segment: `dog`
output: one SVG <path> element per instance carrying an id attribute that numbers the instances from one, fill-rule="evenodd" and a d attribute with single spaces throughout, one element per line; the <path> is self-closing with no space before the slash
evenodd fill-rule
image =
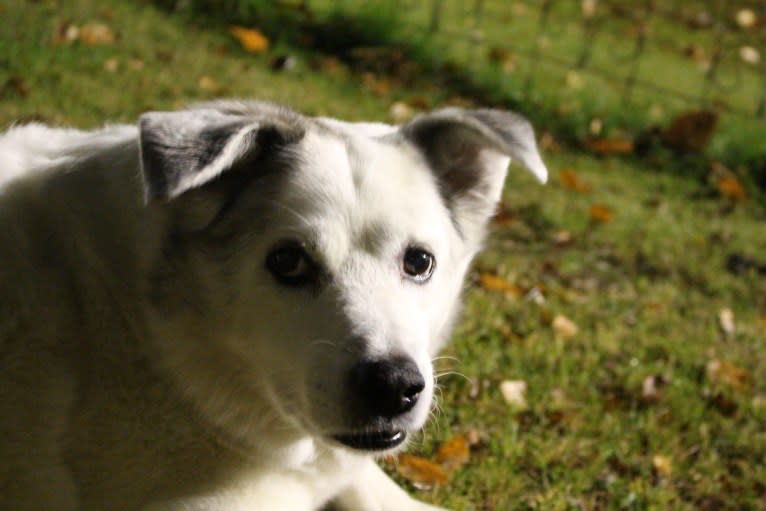
<path id="1" fill-rule="evenodd" d="M 500 110 L 449 108 L 421 115 L 401 126 L 312 118 L 270 103 L 220 100 L 178 111 L 143 113 L 136 126 L 116 125 L 89 132 L 33 124 L 11 127 L 0 139 L 0 510 L 285 511 L 422 511 L 438 509 L 411 498 L 378 467 L 373 458 L 400 450 L 428 418 L 434 390 L 431 359 L 448 338 L 458 310 L 463 279 L 499 200 L 510 159 L 514 159 L 544 183 L 547 175 L 529 122 L 520 115 Z"/>

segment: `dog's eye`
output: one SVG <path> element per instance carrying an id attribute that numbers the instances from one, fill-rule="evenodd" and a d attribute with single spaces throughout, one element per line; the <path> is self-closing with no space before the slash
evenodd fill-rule
<path id="1" fill-rule="evenodd" d="M 317 266 L 298 242 L 289 242 L 278 247 L 269 253 L 266 260 L 266 267 L 281 283 L 293 286 L 299 286 L 313 281 L 317 273 Z"/>
<path id="2" fill-rule="evenodd" d="M 426 282 L 431 276 L 435 266 L 435 259 L 433 255 L 423 249 L 411 247 L 406 250 L 403 258 L 402 267 L 405 274 L 418 282 Z"/>

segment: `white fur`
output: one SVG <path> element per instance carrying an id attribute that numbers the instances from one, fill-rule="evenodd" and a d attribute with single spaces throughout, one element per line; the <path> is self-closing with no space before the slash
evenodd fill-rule
<path id="1" fill-rule="evenodd" d="M 297 166 L 279 181 L 246 188 L 221 232 L 236 228 L 237 236 L 226 241 L 175 240 L 169 233 L 190 218 L 208 218 L 219 202 L 215 190 L 201 186 L 176 199 L 145 204 L 137 128 L 117 125 L 93 132 L 49 128 L 38 124 L 14 127 L 0 137 L 0 407 L 0 510 L 215 510 L 314 511 L 328 503 L 347 511 L 421 511 L 437 509 L 411 499 L 378 468 L 370 454 L 341 446 L 330 437 L 347 431 L 345 399 L 349 369 L 363 357 L 384 357 L 396 352 L 413 358 L 427 383 L 415 408 L 394 422 L 408 432 L 422 428 L 428 416 L 433 390 L 431 359 L 448 337 L 456 313 L 463 276 L 481 241 L 484 219 L 472 219 L 475 212 L 455 210 L 477 225 L 461 234 L 440 194 L 436 177 L 413 144 L 389 142 L 396 127 L 321 119 L 307 121 L 305 135 L 290 149 Z M 332 279 L 317 293 L 281 287 L 263 265 L 270 250 L 284 239 L 299 240 Z M 401 272 L 402 252 L 413 243 L 427 248 L 438 259 L 433 278 L 423 285 L 409 281 Z M 498 199 L 508 159 L 502 157 L 489 192 L 488 204 Z M 242 128 L 209 170 L 243 149 L 237 145 L 249 128 Z"/>

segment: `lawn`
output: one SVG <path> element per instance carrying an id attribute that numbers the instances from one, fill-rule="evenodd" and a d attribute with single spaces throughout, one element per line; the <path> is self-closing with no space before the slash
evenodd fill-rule
<path id="1" fill-rule="evenodd" d="M 441 445 L 456 437 L 471 439 L 468 459 L 450 473 L 446 484 L 417 483 L 399 474 L 405 466 L 389 465 L 390 471 L 419 498 L 456 510 L 510 510 L 541 509 L 766 510 L 766 241 L 765 202 L 753 193 L 744 200 L 721 194 L 716 182 L 692 178 L 681 171 L 661 171 L 631 159 L 598 158 L 546 143 L 544 153 L 552 181 L 543 188 L 517 167 L 511 169 L 500 215 L 493 224 L 486 251 L 476 260 L 465 294 L 465 311 L 452 342 L 439 362 L 441 392 L 438 411 L 409 453 L 433 461 Z M 303 112 L 352 119 L 390 120 L 390 107 L 397 99 L 419 97 L 431 107 L 454 100 L 448 90 L 405 88 L 356 74 L 339 60 L 280 42 L 258 55 L 245 52 L 223 24 L 171 14 L 146 2 L 81 0 L 32 2 L 12 0 L 0 4 L 0 126 L 18 119 L 41 119 L 52 124 L 94 127 L 106 121 L 130 122 L 147 109 L 173 109 L 192 101 L 222 96 L 256 97 L 285 103 Z M 113 35 L 101 44 L 86 44 L 70 30 L 100 23 Z M 508 403 L 500 389 L 506 380 L 526 383 L 525 402 Z M 293 68 L 272 70 L 279 56 L 291 56 Z"/>

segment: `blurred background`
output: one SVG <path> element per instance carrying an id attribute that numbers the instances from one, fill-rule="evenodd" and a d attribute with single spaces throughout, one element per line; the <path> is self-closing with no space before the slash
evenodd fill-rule
<path id="1" fill-rule="evenodd" d="M 419 497 L 457 510 L 554 509 L 641 509 L 766 510 L 766 182 L 766 3 L 762 0 L 272 0 L 2 0 L 0 10 L 0 126 L 35 121 L 92 129 L 107 122 L 133 122 L 142 111 L 180 108 L 189 103 L 228 95 L 281 102 L 307 114 L 401 123 L 423 111 L 446 106 L 508 108 L 523 113 L 533 122 L 552 180 L 543 188 L 514 167 L 485 251 L 476 262 L 465 294 L 466 312 L 440 366 L 442 397 L 428 429 L 407 454 L 384 462 L 392 474 Z"/>

